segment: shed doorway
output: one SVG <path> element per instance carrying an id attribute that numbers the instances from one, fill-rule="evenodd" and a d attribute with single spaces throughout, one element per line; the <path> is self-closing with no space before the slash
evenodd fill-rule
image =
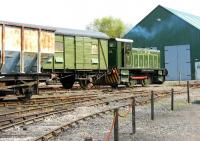
<path id="1" fill-rule="evenodd" d="M 191 80 L 191 72 L 190 55 L 190 45 L 176 45 L 172 46 L 165 46 L 165 67 L 168 71 L 168 77 L 167 75 L 166 80 L 172 80 L 176 81 L 185 80 Z"/>

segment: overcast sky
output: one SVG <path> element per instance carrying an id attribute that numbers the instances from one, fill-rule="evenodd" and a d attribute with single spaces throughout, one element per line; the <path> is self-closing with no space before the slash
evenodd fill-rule
<path id="1" fill-rule="evenodd" d="M 112 16 L 116 18 L 120 18 L 123 22 L 129 25 L 135 25 L 141 20 L 149 13 L 158 5 L 162 5 L 162 6 L 170 8 L 200 16 L 199 4 L 199 0 L 0 0 L 1 5 L 0 12 L 0 20 L 26 23 L 44 25 L 60 27 L 72 28 L 77 29 L 85 29 L 86 25 L 87 25 L 96 18 L 100 18 L 106 16 Z"/>

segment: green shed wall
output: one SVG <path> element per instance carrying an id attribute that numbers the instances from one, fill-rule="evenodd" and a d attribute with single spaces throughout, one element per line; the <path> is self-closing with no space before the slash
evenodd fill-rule
<path id="1" fill-rule="evenodd" d="M 200 60 L 200 31 L 195 27 L 183 20 L 178 17 L 169 11 L 160 6 L 159 6 L 155 9 L 137 25 L 132 29 L 125 35 L 125 38 L 134 40 L 133 47 L 139 48 L 143 48 L 156 47 L 161 51 L 161 67 L 165 67 L 164 50 L 164 46 L 168 46 L 190 44 L 191 66 L 191 78 L 195 80 L 195 59 L 196 59 Z"/>

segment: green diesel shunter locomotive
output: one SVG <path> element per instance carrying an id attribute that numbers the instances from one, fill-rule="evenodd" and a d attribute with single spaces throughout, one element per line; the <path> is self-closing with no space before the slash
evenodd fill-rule
<path id="1" fill-rule="evenodd" d="M 43 72 L 51 72 L 57 74 L 64 88 L 69 89 L 72 87 L 75 81 L 79 82 L 82 88 L 86 88 L 89 83 L 93 83 L 94 80 L 97 79 L 106 73 L 108 68 L 108 41 L 109 37 L 106 34 L 98 32 L 88 31 L 76 30 L 60 28 L 56 30 L 55 41 L 55 53 L 54 57 L 47 62 L 43 67 Z"/>
<path id="2" fill-rule="evenodd" d="M 156 50 L 137 48 L 132 48 L 132 45 L 133 41 L 131 40 L 114 38 L 116 39 L 110 39 L 108 44 L 109 68 L 117 68 L 119 73 L 118 78 L 118 82 L 113 85 L 117 86 L 119 84 L 124 84 L 128 86 L 132 86 L 136 84 L 140 84 L 145 85 L 152 83 L 157 83 L 162 84 L 165 80 L 166 73 L 167 73 L 165 69 L 161 69 L 160 66 L 160 51 Z"/>
<path id="3" fill-rule="evenodd" d="M 109 85 L 113 87 L 117 87 L 120 83 L 130 87 L 136 84 L 146 85 L 149 83 L 163 83 L 165 80 L 166 70 L 160 68 L 160 51 L 155 50 L 132 48 L 133 40 L 114 38 L 109 38 L 106 34 L 98 32 L 66 29 L 57 29 L 55 39 L 55 53 L 54 57 L 47 62 L 43 67 L 43 72 L 51 72 L 56 74 L 59 78 L 64 88 L 69 89 L 72 87 L 75 81 L 78 81 L 80 85 L 83 89 L 87 88 L 88 84 L 92 83 L 95 85 Z"/>

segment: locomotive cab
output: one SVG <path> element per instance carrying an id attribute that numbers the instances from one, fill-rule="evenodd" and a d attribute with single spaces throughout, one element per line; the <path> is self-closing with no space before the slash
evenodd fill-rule
<path id="1" fill-rule="evenodd" d="M 132 57 L 132 46 L 133 40 L 125 39 L 115 38 L 113 38 L 109 40 L 108 45 L 108 66 L 110 70 L 117 69 L 119 73 L 118 76 L 118 84 L 125 84 L 129 83 L 129 70 L 126 68 L 128 67 L 127 64 L 130 64 Z"/>
<path id="2" fill-rule="evenodd" d="M 127 67 L 126 64 L 130 61 L 131 57 L 131 52 L 133 40 L 125 39 L 116 38 L 112 38 L 109 40 L 108 47 L 108 61 L 109 59 L 108 63 L 109 69 L 116 68 L 120 68 Z"/>

